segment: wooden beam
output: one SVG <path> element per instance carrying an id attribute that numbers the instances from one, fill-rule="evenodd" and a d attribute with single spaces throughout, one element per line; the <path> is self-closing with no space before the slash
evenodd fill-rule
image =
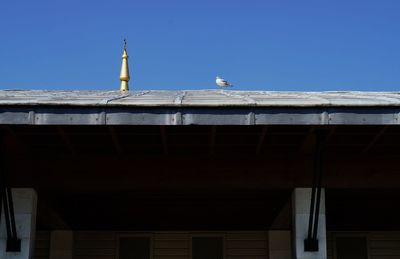
<path id="1" fill-rule="evenodd" d="M 260 134 L 256 149 L 256 154 L 258 155 L 261 151 L 264 144 L 266 135 L 268 130 L 268 127 L 267 126 L 263 126 Z"/>
<path id="2" fill-rule="evenodd" d="M 216 127 L 214 124 L 212 127 L 211 125 L 210 140 L 210 151 L 209 149 L 210 155 L 214 155 L 215 154 L 215 150 L 216 134 Z"/>
<path id="3" fill-rule="evenodd" d="M 275 213 L 275 217 L 269 228 L 269 229 L 273 230 L 290 229 L 292 224 L 291 220 L 292 220 L 291 216 L 292 206 L 292 200 L 290 195 L 287 200 L 282 206 L 282 207 L 278 209 Z"/>
<path id="4" fill-rule="evenodd" d="M 310 127 L 306 135 L 301 144 L 299 149 L 299 153 L 306 154 L 310 153 L 314 151 L 315 143 L 316 145 L 316 140 L 314 132 L 316 130 L 316 126 L 310 126 Z"/>
<path id="5" fill-rule="evenodd" d="M 299 153 L 304 154 L 308 154 L 312 153 L 315 149 L 316 141 L 315 134 L 314 134 L 317 129 L 323 129 L 322 127 L 316 126 L 310 126 L 310 128 L 299 149 Z M 328 130 L 327 137 L 326 135 L 325 143 L 328 143 L 330 138 L 331 138 L 335 131 L 336 127 L 337 126 L 330 126 Z"/>
<path id="6" fill-rule="evenodd" d="M 38 204 L 38 209 L 40 212 L 40 217 L 38 217 L 38 219 L 37 224 L 45 228 L 56 228 L 60 230 L 67 230 L 71 229 L 71 227 L 60 213 L 52 208 L 48 203 L 47 199 L 43 197 L 49 197 L 49 195 L 40 193 L 40 197 L 41 199 L 39 203 Z M 54 201 L 55 204 L 58 201 Z"/>
<path id="7" fill-rule="evenodd" d="M 7 150 L 8 150 L 15 154 L 19 155 L 28 154 L 28 148 L 18 135 L 13 129 L 13 128 L 7 125 L 2 125 L 1 128 L 4 131 L 5 135 L 5 141 L 7 146 Z"/>
<path id="8" fill-rule="evenodd" d="M 121 145 L 117 134 L 114 127 L 113 126 L 109 126 L 108 128 L 109 130 L 110 136 L 111 134 L 112 141 L 114 145 L 114 147 L 118 155 L 122 155 L 123 153 L 123 149 Z"/>
<path id="9" fill-rule="evenodd" d="M 268 156 L 257 156 L 253 154 L 221 157 L 219 153 L 212 157 L 208 155 L 184 157 L 180 155 L 174 156 L 164 156 L 143 158 L 133 155 L 120 158 L 116 157 L 112 158 L 107 155 L 90 157 L 82 156 L 52 158 L 45 156 L 38 158 L 24 158 L 14 157 L 8 161 L 10 165 L 10 182 L 12 187 L 19 187 L 30 186 L 45 191 L 75 190 L 79 192 L 86 192 L 98 190 L 133 191 L 148 190 L 149 192 L 155 190 L 225 190 L 244 189 L 248 190 L 273 189 L 288 189 L 296 187 L 311 187 L 310 178 L 312 174 L 313 157 L 308 156 L 276 159 Z M 325 168 L 323 184 L 326 188 L 400 188 L 400 176 L 398 172 L 399 155 L 393 157 L 369 155 L 365 156 L 358 156 L 354 155 L 335 157 L 327 156 L 324 162 Z"/>
<path id="10" fill-rule="evenodd" d="M 164 154 L 168 154 L 168 147 L 167 132 L 166 127 L 165 125 L 161 125 L 160 127 L 160 131 L 161 141 L 163 152 Z"/>
<path id="11" fill-rule="evenodd" d="M 375 145 L 386 131 L 388 129 L 389 125 L 384 125 L 379 131 L 371 140 L 367 145 L 362 151 L 362 154 L 365 154 L 369 152 Z"/>
<path id="12" fill-rule="evenodd" d="M 333 135 L 334 135 L 335 131 L 337 126 L 335 125 L 333 126 L 331 126 L 325 140 L 325 143 L 328 143 Z"/>
<path id="13" fill-rule="evenodd" d="M 61 137 L 66 147 L 66 148 L 70 154 L 75 154 L 75 150 L 72 143 L 70 139 L 65 132 L 64 128 L 61 126 L 57 126 L 57 130 Z"/>

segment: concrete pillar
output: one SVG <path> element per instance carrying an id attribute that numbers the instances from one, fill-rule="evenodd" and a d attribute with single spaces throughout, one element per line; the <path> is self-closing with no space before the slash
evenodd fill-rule
<path id="1" fill-rule="evenodd" d="M 291 233 L 292 232 L 288 231 L 273 230 L 268 232 L 269 248 L 269 259 L 290 259 L 292 258 L 291 254 Z"/>
<path id="2" fill-rule="evenodd" d="M 50 237 L 50 254 L 49 259 L 72 259 L 73 245 L 73 231 L 65 230 L 55 230 L 57 231 L 52 231 Z"/>
<path id="3" fill-rule="evenodd" d="M 34 189 L 28 188 L 16 188 L 12 190 L 14 206 L 16 225 L 16 229 L 18 237 L 21 241 L 21 252 L 6 252 L 6 244 L 7 236 L 5 224 L 4 211 L 1 217 L 0 234 L 0 259 L 33 259 L 33 254 L 36 225 L 37 194 Z"/>
<path id="4" fill-rule="evenodd" d="M 296 188 L 293 192 L 292 200 L 293 231 L 292 230 L 293 250 L 294 258 L 299 259 L 327 259 L 326 232 L 325 202 L 325 193 L 323 188 L 321 191 L 321 199 L 319 215 L 319 220 L 317 232 L 319 251 L 313 252 L 304 252 L 304 241 L 308 235 L 309 218 L 310 214 L 311 195 L 312 189 L 310 188 Z"/>

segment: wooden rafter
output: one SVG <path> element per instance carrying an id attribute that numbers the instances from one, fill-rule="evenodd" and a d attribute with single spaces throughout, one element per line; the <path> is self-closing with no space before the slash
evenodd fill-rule
<path id="1" fill-rule="evenodd" d="M 312 153 L 315 150 L 316 140 L 314 132 L 318 129 L 320 129 L 320 127 L 316 126 L 310 126 L 310 128 L 303 141 L 299 149 L 299 153 L 306 154 Z M 336 126 L 330 126 L 328 130 L 328 131 L 327 135 L 325 139 L 325 143 L 329 142 L 329 140 L 335 132 Z"/>
<path id="2" fill-rule="evenodd" d="M 210 138 L 210 154 L 213 155 L 215 154 L 215 150 L 216 134 L 216 127 L 214 124 L 212 127 L 211 125 Z"/>
<path id="3" fill-rule="evenodd" d="M 57 130 L 60 135 L 62 140 L 64 143 L 66 147 L 66 148 L 70 154 L 75 154 L 75 150 L 71 141 L 67 134 L 65 132 L 64 128 L 61 126 L 57 126 Z"/>
<path id="4" fill-rule="evenodd" d="M 119 138 L 116 132 L 114 127 L 113 126 L 109 126 L 108 128 L 111 136 L 114 147 L 118 155 L 122 155 L 123 153 L 123 149 L 120 143 Z"/>
<path id="5" fill-rule="evenodd" d="M 166 126 L 162 125 L 161 127 L 160 125 L 160 131 L 161 141 L 163 152 L 164 154 L 168 154 L 168 146 L 167 133 Z"/>
<path id="6" fill-rule="evenodd" d="M 261 151 L 263 146 L 264 146 L 266 134 L 267 134 L 268 128 L 267 126 L 263 126 L 260 134 L 256 149 L 256 154 L 258 155 Z"/>
<path id="7" fill-rule="evenodd" d="M 367 145 L 362 151 L 362 154 L 365 154 L 369 152 L 375 145 L 386 131 L 388 129 L 389 125 L 384 125 L 379 131 L 371 140 Z"/>

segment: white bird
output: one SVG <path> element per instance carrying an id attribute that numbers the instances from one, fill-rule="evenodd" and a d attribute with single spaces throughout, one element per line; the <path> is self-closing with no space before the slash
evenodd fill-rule
<path id="1" fill-rule="evenodd" d="M 221 87 L 232 87 L 233 85 L 224 79 L 219 77 L 218 75 L 216 78 L 216 84 Z"/>

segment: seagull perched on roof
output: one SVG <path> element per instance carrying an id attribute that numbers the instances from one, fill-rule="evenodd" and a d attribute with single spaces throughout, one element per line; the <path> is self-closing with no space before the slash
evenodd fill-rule
<path id="1" fill-rule="evenodd" d="M 224 79 L 219 77 L 218 75 L 216 78 L 216 84 L 221 87 L 232 87 L 233 85 L 229 83 L 229 82 Z"/>

